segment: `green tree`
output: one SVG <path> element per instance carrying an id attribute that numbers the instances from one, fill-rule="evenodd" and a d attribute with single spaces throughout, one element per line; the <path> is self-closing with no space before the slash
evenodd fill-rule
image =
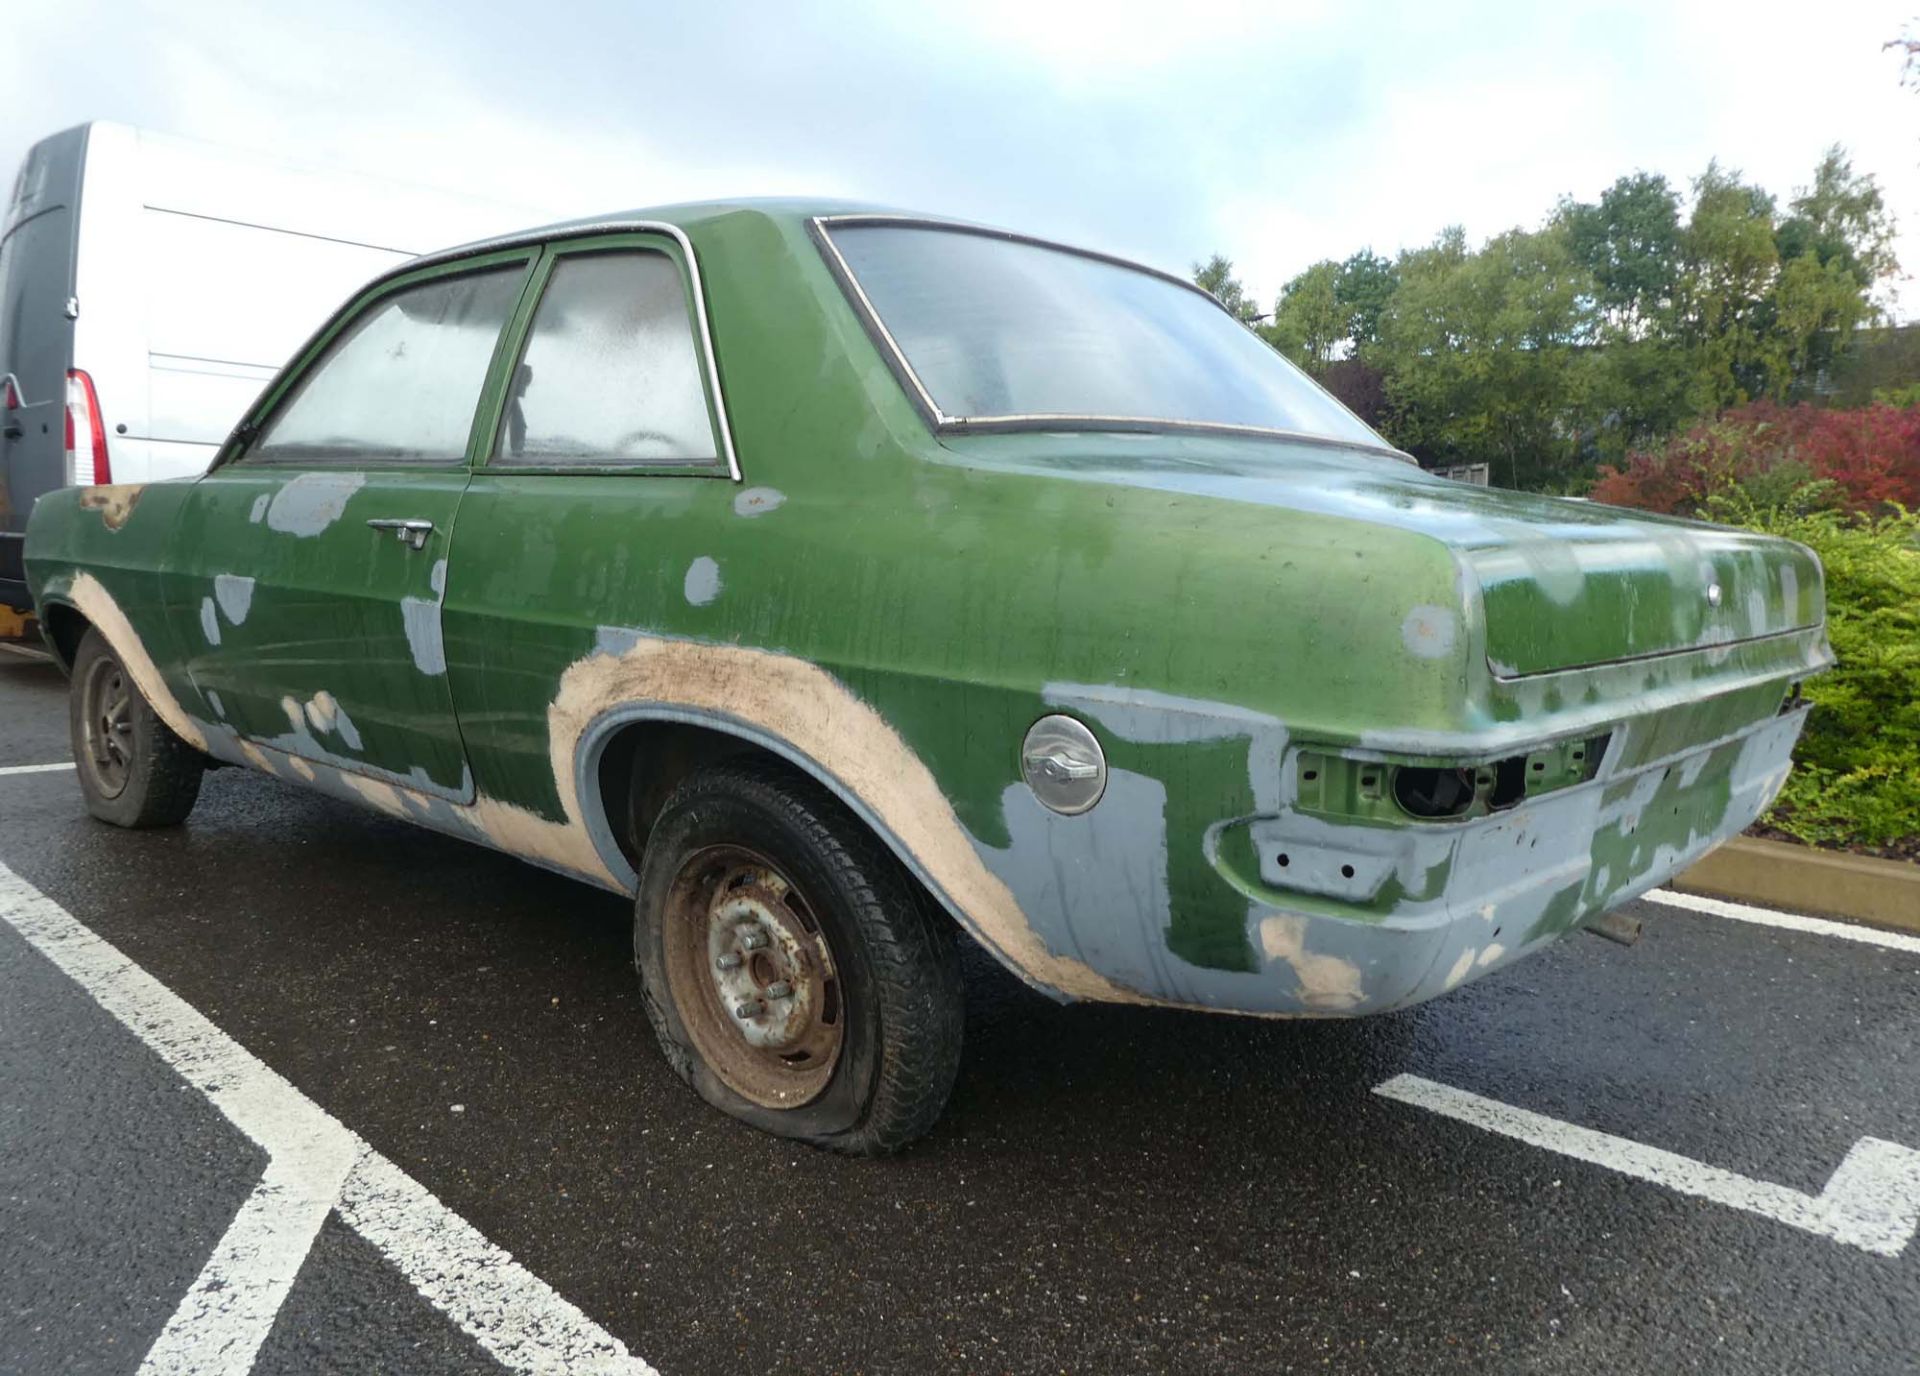
<path id="1" fill-rule="evenodd" d="M 1896 269 L 1890 221 L 1874 178 L 1855 174 L 1843 151 L 1836 146 L 1825 153 L 1810 184 L 1796 195 L 1782 218 L 1771 196 L 1713 163 L 1695 184 L 1695 202 L 1682 239 L 1683 259 L 1670 330 L 1686 376 L 1685 407 L 1690 415 L 1707 416 L 1751 398 L 1784 399 L 1795 383 L 1816 376 L 1850 345 L 1857 327 L 1875 317 L 1871 288 Z"/>
<path id="2" fill-rule="evenodd" d="M 1684 401 L 1689 415 L 1706 416 L 1748 399 L 1784 389 L 1787 360 L 1774 337 L 1772 291 L 1779 269 L 1779 253 L 1774 238 L 1774 199 L 1758 187 L 1743 183 L 1738 174 L 1712 162 L 1694 184 L 1694 204 L 1681 239 L 1681 265 L 1675 286 L 1671 334 L 1683 355 L 1686 374 Z"/>
<path id="3" fill-rule="evenodd" d="M 1869 296 L 1877 286 L 1898 271 L 1893 224 L 1874 176 L 1855 173 L 1843 149 L 1836 144 L 1825 152 L 1810 186 L 1801 189 L 1789 206 L 1791 213 L 1776 226 L 1775 238 L 1783 266 L 1776 292 L 1777 322 L 1792 381 L 1824 373 L 1854 347 L 1857 328 L 1880 314 Z"/>
<path id="4" fill-rule="evenodd" d="M 1232 261 L 1216 252 L 1203 264 L 1193 264 L 1193 282 L 1209 292 L 1238 319 L 1249 324 L 1258 316 L 1255 306 L 1242 285 L 1234 275 Z"/>
<path id="5" fill-rule="evenodd" d="M 1862 290 L 1870 290 L 1899 269 L 1893 246 L 1895 229 L 1876 179 L 1871 174 L 1855 174 L 1843 148 L 1835 144 L 1824 153 L 1811 185 L 1800 190 L 1788 206 L 1791 212 L 1778 226 L 1774 235 L 1781 259 L 1786 262 L 1811 253 L 1822 267 L 1837 262 L 1844 267 Z"/>
<path id="6" fill-rule="evenodd" d="M 1663 176 L 1639 172 L 1616 180 L 1595 203 L 1563 202 L 1559 214 L 1566 226 L 1572 255 L 1593 275 L 1597 288 L 1596 299 L 1614 333 L 1621 338 L 1638 339 L 1657 329 L 1672 300 L 1681 262 L 1680 199 Z"/>
<path id="7" fill-rule="evenodd" d="M 1501 481 L 1516 486 L 1564 482 L 1572 473 L 1590 424 L 1597 289 L 1591 273 L 1576 260 L 1564 222 L 1533 232 L 1512 229 L 1473 253 L 1459 227 L 1445 230 L 1432 246 L 1401 256 L 1398 285 L 1381 318 L 1379 344 L 1372 356 L 1385 374 L 1392 437 L 1436 463 L 1490 462 Z"/>
<path id="8" fill-rule="evenodd" d="M 1775 347 L 1784 362 L 1783 374 L 1770 390 L 1780 400 L 1790 382 L 1814 376 L 1830 365 L 1837 354 L 1850 345 L 1856 329 L 1876 313 L 1846 262 L 1837 257 L 1822 263 L 1817 254 L 1808 252 L 1785 263 L 1773 293 Z"/>
<path id="9" fill-rule="evenodd" d="M 1335 298 L 1348 316 L 1347 334 L 1356 352 L 1362 352 L 1378 342 L 1381 318 L 1398 284 L 1398 273 L 1393 260 L 1376 254 L 1370 248 L 1358 251 L 1340 265 Z"/>
<path id="10" fill-rule="evenodd" d="M 1329 260 L 1314 264 L 1285 284 L 1276 302 L 1271 323 L 1262 333 L 1275 348 L 1316 377 L 1323 374 L 1348 334 L 1350 313 L 1337 299 L 1341 266 Z"/>
<path id="11" fill-rule="evenodd" d="M 1564 484 L 1597 459 L 1616 463 L 1701 419 L 1753 399 L 1785 400 L 1844 361 L 1878 313 L 1872 294 L 1896 270 L 1891 219 L 1881 188 L 1836 146 L 1824 153 L 1809 182 L 1784 203 L 1715 161 L 1692 183 L 1688 199 L 1660 175 L 1638 171 L 1613 181 L 1592 203 L 1564 199 L 1540 231 L 1511 230 L 1474 251 L 1458 228 L 1392 261 L 1363 248 L 1343 261 L 1318 261 L 1285 285 L 1262 337 L 1360 406 L 1394 440 L 1432 462 L 1490 462 L 1503 482 Z M 1258 319 L 1228 260 L 1217 254 L 1194 274 L 1244 321 Z"/>
<path id="12" fill-rule="evenodd" d="M 1631 448 L 1656 442 L 1688 419 L 1686 376 L 1669 333 L 1682 265 L 1682 237 L 1678 195 L 1663 176 L 1639 172 L 1615 180 L 1594 203 L 1563 201 L 1555 217 L 1565 226 L 1571 254 L 1594 277 L 1598 352 L 1592 371 L 1592 436 L 1597 459 L 1620 462 Z"/>

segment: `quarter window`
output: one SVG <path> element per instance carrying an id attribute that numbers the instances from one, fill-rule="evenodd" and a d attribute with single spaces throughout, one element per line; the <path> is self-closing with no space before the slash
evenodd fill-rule
<path id="1" fill-rule="evenodd" d="M 558 259 L 534 316 L 521 362 L 513 375 L 493 462 L 509 466 L 700 464 L 716 461 L 717 450 L 679 268 L 666 254 L 648 251 L 573 254 Z"/>
<path id="2" fill-rule="evenodd" d="M 266 462 L 451 463 L 464 460 L 477 400 L 502 327 L 511 313 L 525 275 L 524 264 L 433 280 L 393 293 L 374 304 L 336 340 L 267 423 L 251 454 Z"/>

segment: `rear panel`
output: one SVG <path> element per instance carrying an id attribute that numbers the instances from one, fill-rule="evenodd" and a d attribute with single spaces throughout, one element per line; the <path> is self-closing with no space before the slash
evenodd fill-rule
<path id="1" fill-rule="evenodd" d="M 29 603 L 21 560 L 21 546 L 27 519 L 36 498 L 66 483 L 64 436 L 66 372 L 72 365 L 74 323 L 68 307 L 74 295 L 76 223 L 88 130 L 83 126 L 48 137 L 31 149 L 17 176 L 0 235 L 0 379 L 12 374 L 15 407 L 0 411 L 0 603 L 25 610 Z"/>

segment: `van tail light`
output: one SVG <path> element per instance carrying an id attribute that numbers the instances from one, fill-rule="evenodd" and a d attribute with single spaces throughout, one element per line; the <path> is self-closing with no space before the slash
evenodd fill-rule
<path id="1" fill-rule="evenodd" d="M 112 482 L 105 426 L 94 385 L 86 371 L 69 370 L 67 377 L 65 429 L 66 472 L 69 485 L 106 484 Z"/>

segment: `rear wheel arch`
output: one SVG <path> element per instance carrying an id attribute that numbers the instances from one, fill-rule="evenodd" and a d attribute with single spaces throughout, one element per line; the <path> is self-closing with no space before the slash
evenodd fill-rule
<path id="1" fill-rule="evenodd" d="M 88 811 L 99 820 L 132 830 L 171 826 L 184 822 L 194 807 L 207 761 L 204 755 L 173 732 L 139 690 L 136 678 L 98 628 L 85 629 L 70 668 L 69 727 L 76 770 Z"/>
<path id="2" fill-rule="evenodd" d="M 650 704 L 613 709 L 596 720 L 583 735 L 579 751 L 579 783 L 589 832 L 607 867 L 631 890 L 636 885 L 647 837 L 657 816 L 676 788 L 696 771 L 726 760 L 757 757 L 777 761 L 807 776 L 848 808 L 896 859 L 932 901 L 932 906 L 972 936 L 972 925 L 937 885 L 932 884 L 910 850 L 860 797 L 818 761 L 751 723 L 714 713 Z"/>
<path id="3" fill-rule="evenodd" d="M 37 609 L 45 632 L 45 638 L 64 671 L 71 675 L 82 642 L 93 623 L 74 606 L 63 601 L 43 601 Z"/>

